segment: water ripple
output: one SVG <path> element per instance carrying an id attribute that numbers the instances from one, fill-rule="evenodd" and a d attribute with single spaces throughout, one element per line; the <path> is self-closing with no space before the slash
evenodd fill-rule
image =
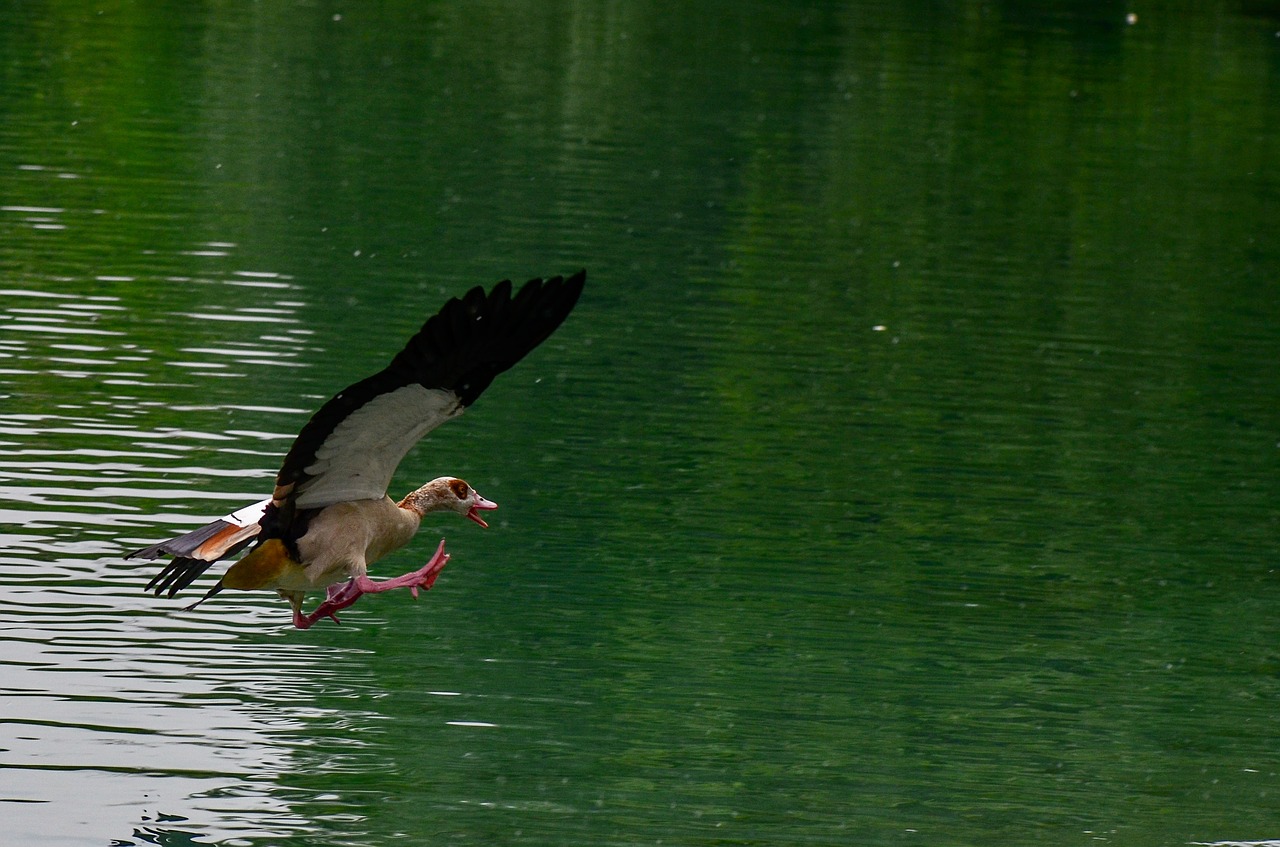
<path id="1" fill-rule="evenodd" d="M 297 367 L 300 300 L 168 312 L 168 319 L 200 326 L 272 327 L 269 338 L 235 337 L 168 347 L 154 332 L 146 345 L 125 322 L 132 317 L 122 295 L 77 293 L 65 281 L 32 278 L 29 287 L 0 290 L 0 396 L 13 399 L 0 416 L 0 612 L 0 677 L 4 694 L 0 722 L 0 792 L 10 833 L 29 840 L 45 829 L 51 808 L 62 818 L 61 834 L 133 833 L 120 844 L 202 836 L 247 843 L 296 835 L 312 828 L 267 783 L 315 758 L 320 769 L 349 767 L 316 752 L 313 732 L 337 735 L 375 718 L 360 708 L 316 706 L 318 698 L 352 699 L 350 658 L 362 651 L 293 640 L 286 607 L 268 597 L 223 602 L 214 610 L 172 614 L 178 604 L 149 597 L 141 590 L 159 565 L 121 560 L 126 551 L 185 529 L 261 496 L 304 410 L 290 406 L 245 404 L 243 392 L 203 391 L 204 402 L 175 404 L 172 399 L 192 378 L 183 371 L 239 376 L 265 368 Z M 280 295 L 292 288 L 284 275 L 240 270 L 222 284 Z M 134 275 L 106 273 L 93 278 L 96 285 L 128 284 Z M 341 737 L 346 760 L 367 746 L 359 736 Z M 61 210 L 6 206 L 0 212 L 47 216 Z M 183 416 L 184 426 L 157 424 L 159 414 Z M 215 292 L 219 283 L 206 280 L 188 283 Z M 73 810 L 53 798 L 77 797 Z M 222 244 L 203 252 L 227 252 L 233 245 Z"/>

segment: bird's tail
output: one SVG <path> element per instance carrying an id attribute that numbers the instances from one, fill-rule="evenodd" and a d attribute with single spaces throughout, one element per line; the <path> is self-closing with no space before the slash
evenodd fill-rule
<path id="1" fill-rule="evenodd" d="M 223 590 L 223 583 L 219 581 L 201 598 L 195 602 L 183 608 L 183 611 L 191 611 Z"/>
<path id="2" fill-rule="evenodd" d="M 156 559 L 169 555 L 175 557 L 146 586 L 144 590 L 171 597 L 187 586 L 202 574 L 216 561 L 234 555 L 254 540 L 260 532 L 259 521 L 269 500 L 263 500 L 185 534 L 127 554 L 124 558 Z"/>

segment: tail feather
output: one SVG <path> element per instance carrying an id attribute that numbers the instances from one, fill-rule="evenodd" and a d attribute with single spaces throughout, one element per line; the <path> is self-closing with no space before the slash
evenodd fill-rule
<path id="1" fill-rule="evenodd" d="M 147 584 L 144 590 L 154 592 L 156 596 L 172 597 L 179 591 L 187 587 L 205 572 L 221 558 L 233 555 L 245 547 L 253 540 L 254 536 L 249 536 L 227 549 L 219 556 L 211 559 L 183 556 L 176 557 L 165 565 L 163 569 Z"/>
<path id="2" fill-rule="evenodd" d="M 187 585 L 211 566 L 213 562 L 187 557 L 176 557 L 165 565 L 163 569 L 149 581 L 144 590 L 150 592 L 154 592 L 156 596 L 166 595 L 171 597 L 183 586 Z"/>
<path id="3" fill-rule="evenodd" d="M 221 592 L 223 588 L 223 584 L 220 579 L 203 597 L 193 603 L 183 608 L 183 611 L 191 611 L 209 599 Z"/>
<path id="4" fill-rule="evenodd" d="M 257 537 L 261 529 L 258 522 L 265 507 L 270 501 L 266 500 L 240 510 L 183 535 L 129 553 L 124 557 L 152 560 L 168 555 L 174 557 L 145 587 L 146 591 L 170 597 L 189 585 L 217 561 L 237 553 Z"/>

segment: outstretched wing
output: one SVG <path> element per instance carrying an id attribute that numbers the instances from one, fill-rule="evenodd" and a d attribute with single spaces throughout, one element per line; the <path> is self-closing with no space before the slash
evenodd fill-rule
<path id="1" fill-rule="evenodd" d="M 514 365 L 555 331 L 575 306 L 585 282 L 585 270 L 571 276 L 530 280 L 513 295 L 511 281 L 503 280 L 486 293 L 480 286 L 448 302 L 419 331 L 385 369 L 343 390 L 321 407 L 302 430 L 288 452 L 278 475 L 271 505 L 264 516 L 262 537 L 296 538 L 300 533 L 293 523 L 304 513 L 344 501 L 384 497 L 398 463 L 422 437 L 472 404 L 497 376 Z"/>
<path id="2" fill-rule="evenodd" d="M 166 554 L 176 556 L 146 588 L 171 595 L 192 582 L 218 559 L 234 554 L 255 539 L 282 537 L 291 545 L 305 532 L 306 518 L 316 510 L 342 501 L 383 498 L 398 463 L 423 436 L 473 403 L 497 375 L 513 366 L 557 329 L 576 304 L 585 282 L 585 270 L 571 276 L 530 280 L 513 295 L 510 281 L 499 282 L 488 294 L 480 286 L 448 302 L 412 338 L 385 369 L 344 389 L 322 406 L 296 437 L 278 473 L 273 497 L 179 537 L 129 554 L 126 558 L 154 559 Z"/>

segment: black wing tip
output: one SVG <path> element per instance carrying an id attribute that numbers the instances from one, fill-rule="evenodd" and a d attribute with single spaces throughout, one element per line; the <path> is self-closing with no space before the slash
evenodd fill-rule
<path id="1" fill-rule="evenodd" d="M 531 279 L 512 294 L 513 283 L 506 278 L 487 289 L 479 285 L 448 301 L 420 327 L 385 369 L 344 389 L 322 406 L 302 429 L 286 457 L 277 478 L 277 485 L 291 484 L 306 478 L 305 470 L 324 441 L 343 420 L 374 397 L 410 384 L 453 392 L 462 406 L 470 406 L 497 376 L 512 367 L 547 338 L 563 323 L 575 306 L 586 283 L 585 268 L 570 275 Z M 289 524 L 292 520 L 286 515 L 280 523 Z"/>
<path id="2" fill-rule="evenodd" d="M 491 326 L 460 336 L 455 343 L 458 365 L 451 384 L 436 386 L 451 389 L 457 393 L 462 406 L 470 406 L 497 376 L 516 364 L 557 330 L 576 306 L 585 285 L 586 271 L 582 269 L 568 277 L 531 278 L 512 295 L 509 282 L 504 280 L 490 290 L 487 311 Z"/>
<path id="3" fill-rule="evenodd" d="M 529 280 L 512 293 L 513 285 L 511 279 L 504 279 L 495 284 L 486 292 L 482 286 L 475 286 L 460 298 L 452 298 L 440 309 L 440 316 L 456 311 L 460 306 L 468 318 L 475 319 L 496 315 L 513 305 L 527 313 L 536 312 L 540 318 L 553 322 L 543 337 L 553 332 L 574 308 L 585 286 L 586 270 L 582 269 L 568 276 L 536 277 Z"/>
<path id="4" fill-rule="evenodd" d="M 429 318 L 386 369 L 397 374 L 399 380 L 456 392 L 463 407 L 471 405 L 499 373 L 507 371 L 556 331 L 575 307 L 585 286 L 586 272 L 584 268 L 571 275 L 530 279 L 513 293 L 511 280 L 504 279 L 487 290 L 477 285 L 461 297 L 448 300 L 436 315 Z"/>
<path id="5" fill-rule="evenodd" d="M 528 281 L 521 289 L 517 296 L 527 287 L 541 288 L 549 299 L 554 299 L 556 305 L 562 307 L 565 317 L 572 310 L 580 296 L 585 285 L 586 277 L 586 269 L 581 269 L 575 273 L 568 276 L 556 276 L 545 278 L 535 278 Z"/>
<path id="6" fill-rule="evenodd" d="M 554 313 L 559 314 L 552 331 L 560 325 L 576 305 L 585 286 L 586 278 L 586 269 L 581 269 L 576 273 L 567 277 L 558 276 L 543 280 L 543 287 L 548 302 L 548 306 Z"/>
<path id="7" fill-rule="evenodd" d="M 583 268 L 567 277 L 563 278 L 565 285 L 571 288 L 576 288 L 577 294 L 580 294 L 585 284 L 587 271 Z M 561 279 L 559 276 L 554 279 Z"/>

